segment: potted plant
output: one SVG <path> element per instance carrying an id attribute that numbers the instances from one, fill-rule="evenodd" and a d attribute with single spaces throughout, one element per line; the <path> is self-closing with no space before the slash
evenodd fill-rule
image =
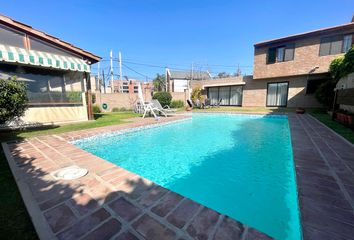
<path id="1" fill-rule="evenodd" d="M 296 108 L 296 113 L 299 114 L 304 114 L 305 113 L 305 109 L 300 107 Z"/>

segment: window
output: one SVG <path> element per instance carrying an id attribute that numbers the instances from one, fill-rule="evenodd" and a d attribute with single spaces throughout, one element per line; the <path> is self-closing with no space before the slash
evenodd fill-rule
<path id="1" fill-rule="evenodd" d="M 277 55 L 277 62 L 283 62 L 284 60 L 285 47 L 280 47 L 276 49 Z"/>
<path id="2" fill-rule="evenodd" d="M 25 34 L 15 31 L 5 26 L 1 25 L 0 26 L 0 44 L 2 44 L 16 47 L 25 48 L 24 44 L 25 38 Z"/>
<path id="3" fill-rule="evenodd" d="M 266 106 L 269 107 L 285 107 L 287 106 L 288 88 L 288 82 L 281 82 L 277 83 L 268 83 L 267 90 L 267 99 Z"/>
<path id="4" fill-rule="evenodd" d="M 352 40 L 353 36 L 354 35 L 350 34 L 344 36 L 340 35 L 328 37 L 325 37 L 321 39 L 320 48 L 319 56 L 333 55 L 347 52 L 351 47 L 352 45 Z"/>
<path id="5" fill-rule="evenodd" d="M 210 100 L 210 104 L 213 105 L 219 104 L 225 106 L 241 106 L 242 104 L 242 93 L 243 87 L 241 86 L 224 86 L 220 87 L 212 87 L 208 88 L 208 99 Z"/>
<path id="6" fill-rule="evenodd" d="M 0 63 L 0 78 L 4 79 L 8 79 L 15 75 L 18 80 L 24 82 L 27 86 L 27 98 L 28 96 L 30 106 L 42 106 L 65 105 L 82 105 L 83 79 L 83 73 L 77 72 L 70 72 L 44 69 L 25 66 L 13 65 Z"/>
<path id="7" fill-rule="evenodd" d="M 49 44 L 41 40 L 35 38 L 31 36 L 29 36 L 30 42 L 30 46 L 31 50 L 33 50 L 51 53 L 54 54 L 65 56 L 73 57 L 82 58 L 74 54 L 69 53 L 66 51 L 55 46 Z"/>
<path id="8" fill-rule="evenodd" d="M 138 85 L 134 85 L 134 93 L 138 93 Z"/>
<path id="9" fill-rule="evenodd" d="M 345 52 L 349 51 L 352 46 L 353 35 L 345 35 L 343 38 L 343 47 L 342 52 L 347 53 Z"/>
<path id="10" fill-rule="evenodd" d="M 268 49 L 267 60 L 267 64 L 271 64 L 277 62 L 279 62 L 290 61 L 294 59 L 295 44 L 288 44 L 282 46 L 270 48 Z"/>

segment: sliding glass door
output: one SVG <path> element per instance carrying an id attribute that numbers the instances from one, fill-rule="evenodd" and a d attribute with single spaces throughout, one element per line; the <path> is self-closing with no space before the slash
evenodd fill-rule
<path id="1" fill-rule="evenodd" d="M 212 87 L 208 88 L 208 97 L 210 100 L 211 105 L 215 105 L 219 103 L 220 101 L 220 105 L 225 106 L 241 106 L 242 104 L 242 93 L 243 87 L 241 86 L 222 86 L 218 87 Z"/>
<path id="2" fill-rule="evenodd" d="M 288 82 L 280 82 L 276 83 L 268 83 L 267 92 L 267 104 L 265 104 L 269 107 L 285 107 L 287 106 L 288 90 Z"/>

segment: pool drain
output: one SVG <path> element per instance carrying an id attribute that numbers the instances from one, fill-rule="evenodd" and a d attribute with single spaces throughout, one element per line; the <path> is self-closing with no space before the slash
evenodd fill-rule
<path id="1" fill-rule="evenodd" d="M 88 170 L 74 165 L 72 166 L 66 167 L 53 172 L 51 175 L 56 179 L 59 180 L 72 180 L 80 178 L 84 176 L 88 173 Z"/>

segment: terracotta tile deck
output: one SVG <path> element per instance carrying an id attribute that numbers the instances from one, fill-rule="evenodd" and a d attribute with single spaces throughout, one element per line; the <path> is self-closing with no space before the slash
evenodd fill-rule
<path id="1" fill-rule="evenodd" d="M 128 171 L 71 145 L 68 141 L 104 133 L 156 123 L 153 119 L 135 119 L 132 123 L 55 135 L 32 138 L 19 142 L 11 142 L 3 145 L 10 165 L 40 239 L 213 239 L 217 240 L 230 239 L 271 239 L 265 234 L 170 191 Z M 304 239 L 354 239 L 354 148 L 332 132 L 307 115 L 289 115 L 298 182 L 298 186 Z M 89 169 L 89 174 L 77 180 L 69 181 L 58 181 L 51 176 L 50 172 L 71 165 L 76 165 Z M 161 118 L 160 122 L 173 121 L 184 117 Z"/>

